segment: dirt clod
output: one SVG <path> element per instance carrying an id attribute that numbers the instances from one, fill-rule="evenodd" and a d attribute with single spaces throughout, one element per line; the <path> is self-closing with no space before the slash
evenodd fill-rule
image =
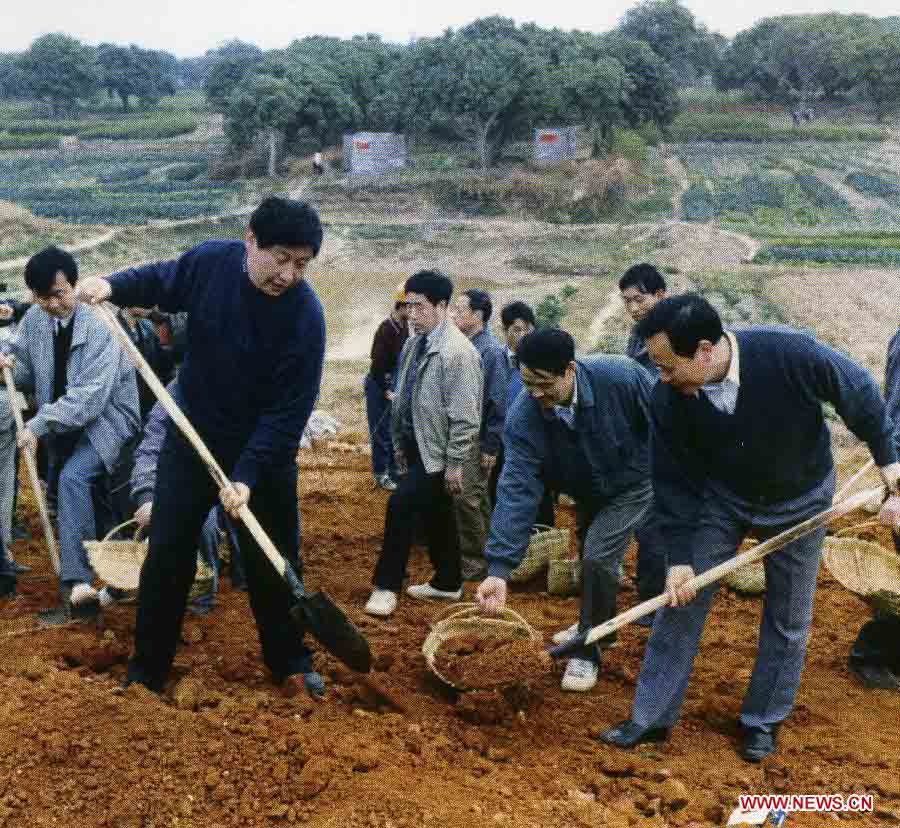
<path id="1" fill-rule="evenodd" d="M 483 689 L 518 683 L 528 683 L 541 675 L 549 666 L 548 658 L 537 643 L 524 639 L 508 641 L 467 635 L 448 639 L 436 653 L 435 662 L 438 672 L 456 686 L 462 688 Z"/>

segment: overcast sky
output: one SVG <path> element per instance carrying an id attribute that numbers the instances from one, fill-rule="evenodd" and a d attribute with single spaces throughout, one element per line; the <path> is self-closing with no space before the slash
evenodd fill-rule
<path id="1" fill-rule="evenodd" d="M 405 42 L 411 35 L 429 36 L 495 13 L 514 18 L 518 23 L 534 22 L 542 26 L 602 32 L 612 28 L 635 0 L 567 0 L 555 3 L 547 0 L 456 0 L 447 4 L 430 0 L 332 0 L 318 3 L 313 0 L 145 0 L 139 3 L 120 0 L 43 0 L 15 3 L 12 13 L 13 0 L 0 0 L 0 51 L 24 51 L 35 37 L 54 31 L 65 32 L 93 45 L 106 41 L 121 44 L 135 43 L 146 48 L 164 49 L 182 57 L 195 56 L 235 38 L 255 43 L 265 49 L 282 48 L 293 39 L 316 33 L 344 37 L 375 31 L 387 40 Z M 715 0 L 688 0 L 686 4 L 702 24 L 729 37 L 761 18 L 780 14 L 834 11 L 886 16 L 900 13 L 898 0 L 760 0 L 747 4 Z"/>

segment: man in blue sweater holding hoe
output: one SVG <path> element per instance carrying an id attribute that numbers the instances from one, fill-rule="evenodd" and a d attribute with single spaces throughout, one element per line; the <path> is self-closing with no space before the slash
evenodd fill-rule
<path id="1" fill-rule="evenodd" d="M 306 267 L 319 251 L 323 233 L 317 212 L 304 203 L 270 196 L 251 215 L 245 241 L 210 241 L 193 248 L 175 260 L 142 266 L 102 278 L 87 279 L 79 286 L 80 297 L 91 304 L 109 300 L 120 306 L 155 307 L 168 312 L 188 311 L 187 351 L 177 380 L 181 407 L 233 483 L 219 493 L 202 460 L 174 426 L 170 426 L 159 456 L 148 556 L 141 571 L 134 651 L 127 678 L 160 693 L 170 672 L 196 566 L 196 550 L 203 522 L 217 496 L 234 517 L 246 503 L 298 576 L 302 575 L 295 452 L 319 391 L 325 350 L 325 319 L 320 301 L 303 276 Z M 325 692 L 322 679 L 312 668 L 311 655 L 289 617 L 292 594 L 241 522 L 237 525 L 250 601 L 256 619 L 264 662 L 288 696 L 305 690 L 315 697 Z"/>
<path id="2" fill-rule="evenodd" d="M 601 741 L 627 749 L 643 742 L 664 741 L 677 720 L 716 584 L 697 593 L 685 583 L 731 557 L 751 529 L 762 541 L 831 507 L 835 475 L 822 402 L 830 402 L 850 429 L 867 444 L 889 492 L 897 493 L 899 469 L 890 419 L 874 379 L 861 367 L 807 334 L 785 328 L 757 327 L 726 333 L 716 310 L 697 294 L 684 294 L 660 301 L 636 327 L 661 375 L 651 400 L 651 459 L 655 508 L 668 554 L 667 588 L 671 604 L 657 613 L 638 678 L 631 718 L 600 734 Z M 756 660 L 740 716 L 743 735 L 740 756 L 755 763 L 774 752 L 778 728 L 791 711 L 803 667 L 824 527 L 765 557 L 766 589 Z"/>

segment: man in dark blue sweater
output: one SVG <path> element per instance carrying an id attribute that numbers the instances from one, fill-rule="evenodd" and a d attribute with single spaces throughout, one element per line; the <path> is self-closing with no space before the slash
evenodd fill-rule
<path id="1" fill-rule="evenodd" d="M 806 334 L 784 328 L 757 327 L 726 334 L 716 310 L 697 294 L 686 294 L 661 301 L 637 327 L 661 376 L 652 395 L 651 461 L 656 513 L 668 545 L 670 606 L 658 612 L 645 652 L 630 719 L 601 734 L 602 741 L 622 747 L 664 739 L 677 720 L 716 583 L 696 594 L 685 582 L 733 556 L 746 535 L 752 530 L 762 541 L 830 507 L 835 489 L 830 437 L 820 403 L 830 402 L 850 429 L 867 444 L 890 491 L 897 491 L 898 467 L 890 420 L 875 381 L 862 367 Z M 741 757 L 757 762 L 774 751 L 778 727 L 792 709 L 803 666 L 824 527 L 765 558 L 767 586 L 756 661 L 739 720 L 744 729 Z"/>
<path id="2" fill-rule="evenodd" d="M 233 517 L 247 503 L 284 557 L 301 577 L 296 455 L 298 444 L 319 392 L 325 345 L 325 318 L 318 297 L 303 277 L 304 269 L 321 248 L 322 230 L 317 213 L 305 203 L 270 196 L 251 215 L 245 242 L 210 241 L 193 248 L 175 260 L 128 269 L 104 279 L 86 279 L 79 292 L 90 303 L 109 300 L 121 306 L 158 307 L 167 312 L 188 311 L 187 350 L 177 381 L 183 410 L 233 483 L 217 495 Z M 202 525 L 217 496 L 215 486 L 201 459 L 176 428 L 170 427 L 160 454 L 147 558 L 143 566 L 139 589 L 135 650 L 127 677 L 161 692 L 171 667 L 196 566 L 196 553 Z M 305 687 L 313 696 L 324 692 L 321 677 L 312 670 L 311 654 L 288 617 L 293 595 L 241 523 L 239 534 L 251 607 L 255 615 L 265 663 L 289 696 Z"/>

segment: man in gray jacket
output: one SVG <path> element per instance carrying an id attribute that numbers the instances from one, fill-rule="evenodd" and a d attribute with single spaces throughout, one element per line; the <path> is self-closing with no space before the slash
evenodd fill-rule
<path id="1" fill-rule="evenodd" d="M 637 362 L 622 356 L 597 356 L 575 359 L 573 338 L 562 330 L 544 328 L 530 333 L 521 341 L 517 353 L 527 394 L 519 394 L 510 411 L 505 425 L 505 459 L 485 553 L 489 575 L 478 588 L 478 601 L 487 612 L 496 612 L 505 605 L 508 575 L 521 561 L 529 543 L 529 533 L 546 488 L 571 494 L 576 503 L 577 530 L 582 549 L 583 581 L 578 633 L 583 633 L 615 616 L 620 565 L 632 533 L 642 525 L 653 503 L 648 453 L 651 377 Z M 562 682 L 562 689 L 586 693 L 597 683 L 601 651 L 593 645 L 579 649 L 568 663 Z"/>
<path id="2" fill-rule="evenodd" d="M 421 514 L 427 534 L 429 555 L 436 572 L 429 583 L 407 587 L 410 597 L 458 600 L 461 596 L 461 566 L 452 499 L 464 493 L 463 466 L 476 448 L 481 420 L 482 376 L 480 356 L 470 341 L 446 316 L 453 289 L 450 279 L 437 271 L 420 271 L 407 280 L 405 288 L 410 318 L 416 336 L 409 338 L 398 360 L 397 381 L 392 411 L 391 428 L 399 481 L 388 502 L 382 550 L 373 576 L 374 590 L 364 610 L 370 614 L 385 617 L 393 613 L 405 574 L 413 537 L 414 519 Z"/>
<path id="3" fill-rule="evenodd" d="M 37 412 L 17 438 L 21 450 L 35 452 L 38 439 L 47 436 L 52 476 L 58 483 L 57 507 L 61 564 L 60 581 L 61 606 L 40 615 L 43 623 L 56 624 L 95 618 L 98 606 L 92 583 L 94 576 L 82 544 L 97 537 L 91 486 L 113 469 L 123 444 L 139 429 L 140 421 L 135 371 L 106 327 L 76 299 L 77 265 L 72 255 L 52 245 L 32 257 L 25 266 L 25 280 L 37 303 L 25 315 L 11 344 L 12 357 L 0 357 L 0 363 L 14 367 L 17 388 L 35 391 Z"/>

